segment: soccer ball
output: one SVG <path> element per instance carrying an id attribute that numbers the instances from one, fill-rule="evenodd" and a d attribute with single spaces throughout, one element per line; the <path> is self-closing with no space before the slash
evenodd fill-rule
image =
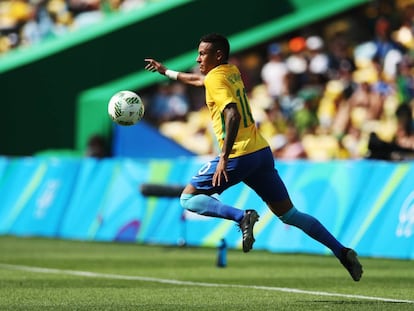
<path id="1" fill-rule="evenodd" d="M 121 91 L 113 95 L 110 100 L 108 106 L 108 113 L 111 119 L 116 123 L 120 125 L 126 126 L 133 125 L 140 121 L 144 115 L 144 105 L 139 95 L 133 92 L 129 91 Z"/>

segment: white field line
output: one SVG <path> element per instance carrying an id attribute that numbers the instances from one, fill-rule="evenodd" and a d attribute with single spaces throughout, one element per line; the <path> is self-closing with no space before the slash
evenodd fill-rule
<path id="1" fill-rule="evenodd" d="M 414 304 L 414 300 L 407 300 L 370 296 L 345 294 L 317 291 L 313 291 L 290 288 L 265 286 L 248 285 L 228 284 L 210 283 L 186 281 L 148 277 L 100 273 L 84 271 L 35 267 L 20 265 L 4 264 L 0 263 L 0 269 L 24 271 L 35 273 L 57 274 L 95 278 L 137 281 L 186 286 L 210 287 L 227 288 L 236 288 L 262 290 L 283 292 L 319 296 L 323 296 L 347 298 L 355 299 L 400 303 Z"/>

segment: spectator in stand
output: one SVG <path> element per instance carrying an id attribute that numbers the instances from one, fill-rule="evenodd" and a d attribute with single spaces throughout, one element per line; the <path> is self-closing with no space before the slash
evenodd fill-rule
<path id="1" fill-rule="evenodd" d="M 411 149 L 414 156 L 414 122 L 412 108 L 412 104 L 407 103 L 403 103 L 398 107 L 396 112 L 397 122 L 397 128 L 395 140 L 398 146 L 400 146 L 404 148 Z"/>
<path id="2" fill-rule="evenodd" d="M 21 35 L 21 45 L 30 45 L 35 44 L 40 42 L 46 38 L 54 35 L 54 30 L 55 24 L 50 15 L 47 6 L 47 0 L 41 0 L 34 4 L 33 9 L 33 17 L 22 26 Z"/>
<path id="3" fill-rule="evenodd" d="M 300 89 L 300 84 L 299 77 L 293 73 L 289 72 L 285 77 L 285 82 L 286 88 L 284 93 L 280 97 L 279 101 L 280 109 L 283 115 L 288 121 L 292 121 L 296 112 L 303 108 L 304 102 L 302 98 L 297 95 Z"/>
<path id="4" fill-rule="evenodd" d="M 337 32 L 330 41 L 329 49 L 328 54 L 329 61 L 328 66 L 328 75 L 330 80 L 342 79 L 345 72 L 350 73 L 354 71 L 356 67 L 353 59 L 350 54 L 349 43 L 346 34 L 342 32 Z"/>
<path id="5" fill-rule="evenodd" d="M 307 54 L 308 64 L 308 70 L 306 84 L 306 88 L 311 88 L 321 94 L 323 92 L 324 86 L 328 79 L 328 69 L 329 59 L 327 54 L 324 50 L 324 42 L 322 38 L 315 35 L 316 36 L 311 36 L 306 39 Z"/>
<path id="6" fill-rule="evenodd" d="M 276 149 L 273 153 L 277 159 L 288 160 L 303 159 L 307 158 L 307 155 L 303 145 L 297 129 L 293 124 L 289 124 L 286 131 L 285 135 L 285 142 L 280 148 Z"/>
<path id="7" fill-rule="evenodd" d="M 286 59 L 286 64 L 289 72 L 293 75 L 298 84 L 299 90 L 303 85 L 307 83 L 308 63 L 306 56 L 306 42 L 304 37 L 298 36 L 294 37 L 288 41 L 288 45 L 290 54 Z"/>
<path id="8" fill-rule="evenodd" d="M 351 120 L 357 128 L 362 128 L 365 122 L 378 119 L 381 114 L 383 106 L 383 102 L 376 92 L 373 92 L 371 82 L 367 81 L 361 81 L 352 95 L 349 100 L 349 103 L 351 107 Z"/>
<path id="9" fill-rule="evenodd" d="M 158 127 L 163 123 L 173 121 L 182 120 L 186 119 L 186 116 L 188 112 L 189 105 L 185 91 L 185 87 L 181 84 L 175 83 L 163 83 L 158 86 L 157 91 L 150 101 L 152 102 L 148 107 L 147 115 L 153 124 Z"/>
<path id="10" fill-rule="evenodd" d="M 391 24 L 389 20 L 385 17 L 381 17 L 376 21 L 375 28 L 374 39 L 373 41 L 375 45 L 375 54 L 374 56 L 377 60 L 383 67 L 384 73 L 388 79 L 393 79 L 396 74 L 396 64 L 401 61 L 404 53 L 404 47 L 398 42 L 393 39 L 391 34 L 392 34 Z"/>
<path id="11" fill-rule="evenodd" d="M 286 130 L 287 122 L 280 108 L 279 101 L 269 96 L 265 85 L 262 84 L 255 87 L 252 92 L 250 97 L 250 101 L 252 109 L 252 113 L 260 132 L 269 143 L 272 150 L 278 149 L 281 145 L 281 142 L 285 142 L 284 134 Z"/>
<path id="12" fill-rule="evenodd" d="M 297 130 L 297 134 L 301 137 L 306 134 L 311 134 L 315 133 L 318 126 L 319 122 L 316 111 L 317 109 L 317 102 L 319 99 L 318 95 L 311 91 L 305 89 L 301 89 L 298 94 L 298 98 L 300 98 L 302 102 L 302 106 L 294 112 L 293 119 L 293 123 Z"/>
<path id="13" fill-rule="evenodd" d="M 365 157 L 368 151 L 367 146 L 366 139 L 362 137 L 362 131 L 359 129 L 351 125 L 349 125 L 345 134 L 340 141 L 341 145 L 346 153 L 346 158 L 355 159 L 359 159 Z"/>
<path id="14" fill-rule="evenodd" d="M 392 39 L 391 34 L 391 25 L 388 19 L 384 17 L 380 17 L 376 22 L 375 25 L 374 44 L 375 42 L 376 52 L 375 56 L 378 58 L 380 63 L 383 64 L 387 55 L 390 51 L 395 50 L 402 51 L 402 46 Z"/>
<path id="15" fill-rule="evenodd" d="M 395 80 L 396 84 L 396 88 L 398 99 L 400 103 L 406 103 L 411 101 L 414 97 L 414 80 L 412 66 L 413 68 L 412 62 L 408 56 L 405 56 L 397 65 L 397 70 Z"/>
<path id="16" fill-rule="evenodd" d="M 338 80 L 331 80 L 326 83 L 324 92 L 317 108 L 317 118 L 318 116 L 320 130 L 326 132 L 330 132 L 336 136 L 341 136 L 344 132 L 349 114 L 349 106 L 344 99 L 344 85 Z"/>
<path id="17" fill-rule="evenodd" d="M 144 6 L 147 2 L 147 0 L 109 0 L 111 9 L 113 11 L 130 11 Z"/>
<path id="18" fill-rule="evenodd" d="M 401 23 L 399 27 L 396 31 L 392 33 L 392 37 L 396 42 L 400 44 L 405 48 L 410 50 L 414 49 L 414 2 L 412 1 L 398 1 L 397 4 L 399 11 L 401 19 Z"/>
<path id="19" fill-rule="evenodd" d="M 373 159 L 392 160 L 401 160 L 414 159 L 414 142 L 413 119 L 412 106 L 407 103 L 402 103 L 397 109 L 395 114 L 397 119 L 397 130 L 394 139 L 390 142 L 384 141 L 374 132 L 370 134 L 368 147 L 369 149 L 369 153 L 368 157 Z"/>
<path id="20" fill-rule="evenodd" d="M 281 46 L 277 43 L 273 43 L 268 46 L 268 60 L 263 66 L 261 72 L 261 77 L 264 84 L 266 85 L 268 93 L 273 99 L 278 100 L 285 91 L 285 77 L 288 72 L 287 66 L 286 66 L 282 52 Z"/>
<path id="21" fill-rule="evenodd" d="M 86 27 L 97 23 L 103 20 L 104 14 L 102 9 L 101 11 L 101 4 L 100 0 L 69 0 L 68 5 L 70 10 L 74 17 L 73 24 L 73 28 L 76 29 Z"/>
<path id="22" fill-rule="evenodd" d="M 30 21 L 33 17 L 34 12 L 34 8 L 32 4 L 27 0 L 16 0 L 14 1 L 0 1 L 0 28 L 1 42 L 0 51 L 6 52 L 21 45 L 22 43 L 20 34 L 23 26 L 26 22 Z"/>
<path id="23" fill-rule="evenodd" d="M 280 98 L 280 107 L 283 114 L 289 122 L 293 122 L 296 113 L 304 108 L 304 99 L 299 94 L 300 90 L 307 84 L 308 80 L 307 73 L 308 67 L 307 60 L 305 56 L 306 43 L 304 37 L 294 37 L 288 41 L 288 45 L 290 54 L 286 59 L 286 63 L 288 72 L 285 76 L 285 91 Z"/>
<path id="24" fill-rule="evenodd" d="M 47 9 L 50 16 L 54 23 L 53 33 L 55 36 L 59 36 L 67 34 L 72 28 L 73 20 L 73 16 L 69 9 L 67 2 L 64 0 L 50 0 L 47 5 Z"/>

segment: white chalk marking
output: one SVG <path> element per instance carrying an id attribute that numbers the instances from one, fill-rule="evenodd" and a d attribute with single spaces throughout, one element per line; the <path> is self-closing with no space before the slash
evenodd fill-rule
<path id="1" fill-rule="evenodd" d="M 211 283 L 184 281 L 141 276 L 136 276 L 113 274 L 99 273 L 86 271 L 70 270 L 47 268 L 35 267 L 19 265 L 4 264 L 0 263 L 0 268 L 10 270 L 16 270 L 37 273 L 56 274 L 76 276 L 95 278 L 99 278 L 148 282 L 176 285 L 187 286 L 233 288 L 251 289 L 260 290 L 284 292 L 308 295 L 321 296 L 336 297 L 387 302 L 400 303 L 414 304 L 414 300 L 407 300 L 370 296 L 345 294 L 317 291 L 304 290 L 291 288 L 264 286 L 229 284 Z"/>

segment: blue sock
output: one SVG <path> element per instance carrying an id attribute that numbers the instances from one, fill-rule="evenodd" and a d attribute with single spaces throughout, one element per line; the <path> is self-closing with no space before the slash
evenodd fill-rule
<path id="1" fill-rule="evenodd" d="M 180 200 L 182 207 L 186 209 L 201 215 L 222 218 L 231 220 L 235 221 L 239 223 L 244 216 L 244 210 L 238 209 L 228 205 L 226 205 L 211 196 L 203 194 L 194 195 L 190 194 L 181 194 Z"/>
<path id="2" fill-rule="evenodd" d="M 315 218 L 313 216 L 303 213 L 299 212 L 294 206 L 288 212 L 283 215 L 279 217 L 284 223 L 300 228 L 302 230 L 308 235 L 317 241 L 328 247 L 334 253 L 336 257 L 341 258 L 342 256 L 342 250 L 344 246 Z"/>

